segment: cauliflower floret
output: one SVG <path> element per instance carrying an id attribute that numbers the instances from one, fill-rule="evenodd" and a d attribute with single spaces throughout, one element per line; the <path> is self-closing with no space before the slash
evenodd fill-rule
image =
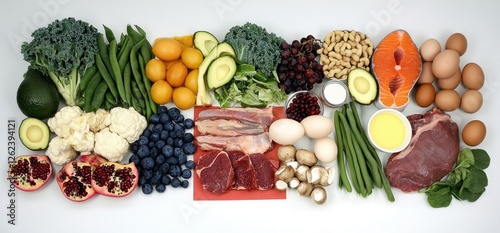
<path id="1" fill-rule="evenodd" d="M 110 131 L 109 128 L 106 128 L 95 134 L 95 139 L 94 152 L 104 157 L 109 161 L 114 162 L 120 162 L 123 158 L 123 156 L 127 153 L 129 148 L 129 144 L 126 139 L 125 139 L 116 133 Z"/>
<path id="2" fill-rule="evenodd" d="M 92 152 L 94 148 L 94 140 L 95 136 L 93 132 L 87 131 L 89 132 L 74 131 L 72 135 L 71 135 L 66 139 L 69 144 L 73 147 L 73 149 L 79 152 Z"/>
<path id="3" fill-rule="evenodd" d="M 64 164 L 73 160 L 77 157 L 77 153 L 69 143 L 64 139 L 60 137 L 54 137 L 50 142 L 47 149 L 46 153 L 47 155 L 54 164 L 60 165 L 64 165 Z"/>
<path id="4" fill-rule="evenodd" d="M 83 113 L 88 116 L 89 127 L 92 132 L 97 132 L 107 127 L 111 124 L 111 116 L 109 112 L 103 109 L 99 109 L 95 112 Z"/>
<path id="5" fill-rule="evenodd" d="M 110 131 L 116 133 L 127 140 L 130 143 L 136 142 L 144 130 L 147 126 L 147 122 L 145 117 L 140 114 L 132 107 L 128 109 L 120 107 L 112 108 L 110 112 L 111 118 L 111 123 L 109 127 Z"/>
<path id="6" fill-rule="evenodd" d="M 81 108 L 77 106 L 66 106 L 62 108 L 53 116 L 55 117 L 50 118 L 47 123 L 51 131 L 53 132 L 60 137 L 65 138 L 72 134 L 70 126 L 70 124 L 74 119 L 75 118 L 81 116 L 83 112 Z"/>

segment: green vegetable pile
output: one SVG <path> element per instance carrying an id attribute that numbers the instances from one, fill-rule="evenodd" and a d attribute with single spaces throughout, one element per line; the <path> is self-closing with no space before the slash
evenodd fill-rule
<path id="1" fill-rule="evenodd" d="M 419 191 L 419 192 L 426 193 L 428 202 L 434 208 L 446 207 L 450 205 L 453 196 L 454 197 L 459 200 L 473 202 L 479 199 L 488 184 L 488 179 L 486 173 L 483 171 L 490 165 L 490 158 L 486 151 L 479 149 L 464 148 L 460 153 L 458 157 L 456 166 L 448 176 L 444 180 L 433 183 L 432 185 Z"/>
<path id="2" fill-rule="evenodd" d="M 31 67 L 41 72 L 50 76 L 67 105 L 72 106 L 76 105 L 79 101 L 80 96 L 78 87 L 80 83 L 81 77 L 85 75 L 88 69 L 94 65 L 94 61 L 95 56 L 98 52 L 97 40 L 98 32 L 96 28 L 86 22 L 69 17 L 61 20 L 56 20 L 45 27 L 40 28 L 34 31 L 31 36 L 34 39 L 30 42 L 24 42 L 21 47 L 21 51 L 25 61 L 29 62 Z"/>

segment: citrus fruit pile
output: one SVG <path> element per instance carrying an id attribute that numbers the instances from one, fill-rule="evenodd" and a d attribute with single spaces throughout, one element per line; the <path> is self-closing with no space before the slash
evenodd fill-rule
<path id="1" fill-rule="evenodd" d="M 186 36 L 163 37 L 157 38 L 154 42 L 152 49 L 155 58 L 151 59 L 146 65 L 145 70 L 147 76 L 153 84 L 151 88 L 151 96 L 154 102 L 160 105 L 166 104 L 172 101 L 179 109 L 185 110 L 194 106 L 198 89 L 198 69 L 203 60 L 203 56 L 200 50 L 194 47 L 193 42 L 193 35 L 184 35 Z"/>

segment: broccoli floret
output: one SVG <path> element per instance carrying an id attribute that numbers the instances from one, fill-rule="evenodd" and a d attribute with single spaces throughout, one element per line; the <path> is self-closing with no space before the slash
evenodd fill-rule
<path id="1" fill-rule="evenodd" d="M 248 22 L 243 25 L 231 27 L 229 31 L 225 36 L 225 41 L 232 45 L 235 51 L 237 58 L 244 63 L 253 65 L 267 76 L 274 76 L 278 64 L 281 60 L 279 47 L 283 39 L 275 34 L 267 32 L 265 28 L 259 26 L 253 23 Z"/>
<path id="2" fill-rule="evenodd" d="M 80 79 L 85 73 L 88 68 L 94 65 L 94 58 L 98 51 L 97 40 L 98 33 L 97 29 L 88 23 L 71 17 L 60 20 L 55 20 L 46 27 L 39 28 L 32 33 L 32 42 L 24 42 L 21 47 L 21 51 L 25 61 L 29 62 L 31 67 L 49 75 L 52 80 L 55 84 L 59 92 L 65 100 L 66 104 L 70 106 L 75 106 L 78 102 L 80 97 L 78 89 Z"/>

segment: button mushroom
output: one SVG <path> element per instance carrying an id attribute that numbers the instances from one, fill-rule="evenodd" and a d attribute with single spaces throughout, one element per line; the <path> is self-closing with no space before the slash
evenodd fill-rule
<path id="1" fill-rule="evenodd" d="M 278 148 L 278 157 L 279 161 L 283 163 L 290 162 L 295 160 L 296 149 L 295 146 L 291 145 L 283 145 Z"/>

